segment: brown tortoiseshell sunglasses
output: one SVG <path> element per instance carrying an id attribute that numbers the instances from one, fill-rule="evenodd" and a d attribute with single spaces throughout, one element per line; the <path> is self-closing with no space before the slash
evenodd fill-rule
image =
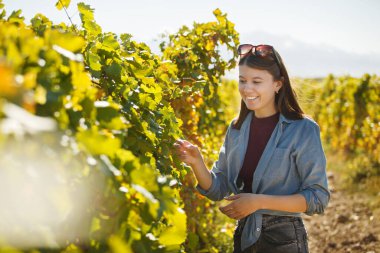
<path id="1" fill-rule="evenodd" d="M 262 44 L 258 45 L 244 44 L 242 44 L 238 46 L 238 53 L 240 57 L 241 57 L 249 53 L 251 53 L 256 56 L 260 57 L 265 58 L 269 56 L 273 58 L 278 65 L 279 67 L 280 65 L 280 63 L 274 51 L 273 46 L 269 45 Z"/>

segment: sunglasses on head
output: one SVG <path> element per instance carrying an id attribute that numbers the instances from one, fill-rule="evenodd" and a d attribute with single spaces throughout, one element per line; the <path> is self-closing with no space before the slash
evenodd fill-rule
<path id="1" fill-rule="evenodd" d="M 241 57 L 249 53 L 251 53 L 256 56 L 264 58 L 271 57 L 273 58 L 278 65 L 279 66 L 280 66 L 279 61 L 276 55 L 272 46 L 270 45 L 264 45 L 262 44 L 260 45 L 242 44 L 238 46 L 238 53 L 240 57 Z"/>

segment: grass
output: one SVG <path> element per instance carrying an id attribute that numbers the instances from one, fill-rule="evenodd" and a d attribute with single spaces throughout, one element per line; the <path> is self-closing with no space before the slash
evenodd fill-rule
<path id="1" fill-rule="evenodd" d="M 366 170 L 366 168 L 361 168 L 359 164 L 353 165 L 355 157 L 348 157 L 345 153 L 341 152 L 331 149 L 328 145 L 324 145 L 324 149 L 326 154 L 327 164 L 327 171 L 333 173 L 335 182 L 334 188 L 336 189 L 343 190 L 351 194 L 360 193 L 365 195 L 369 206 L 372 209 L 380 209 L 380 175 L 372 175 L 358 179 L 357 176 L 360 170 Z"/>

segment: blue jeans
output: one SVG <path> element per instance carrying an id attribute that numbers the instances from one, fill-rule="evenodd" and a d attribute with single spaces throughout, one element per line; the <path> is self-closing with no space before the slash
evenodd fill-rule
<path id="1" fill-rule="evenodd" d="M 258 241 L 243 251 L 241 251 L 240 245 L 240 240 L 244 225 L 245 219 L 239 220 L 234 235 L 234 253 L 308 253 L 308 242 L 307 233 L 301 217 L 266 215 L 264 213 L 262 221 L 262 230 Z"/>

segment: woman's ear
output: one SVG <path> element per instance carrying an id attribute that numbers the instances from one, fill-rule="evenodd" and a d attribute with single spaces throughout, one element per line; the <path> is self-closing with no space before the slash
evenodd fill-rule
<path id="1" fill-rule="evenodd" d="M 280 79 L 282 80 L 276 81 L 276 88 L 277 86 L 279 90 L 283 85 L 283 77 Z"/>

